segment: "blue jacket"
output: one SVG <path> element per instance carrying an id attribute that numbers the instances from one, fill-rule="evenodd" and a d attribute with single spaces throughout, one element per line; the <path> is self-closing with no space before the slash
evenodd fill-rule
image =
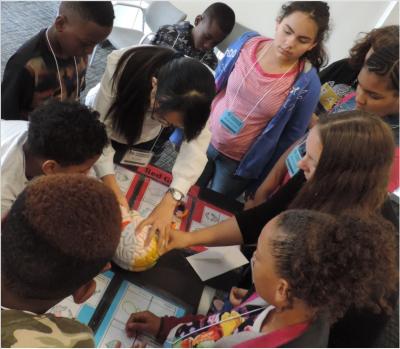
<path id="1" fill-rule="evenodd" d="M 242 159 L 237 169 L 235 174 L 241 177 L 255 180 L 254 187 L 258 186 L 272 168 L 279 158 L 286 150 L 289 147 L 304 134 L 307 129 L 311 116 L 314 111 L 319 99 L 321 84 L 316 70 L 307 60 L 303 71 L 299 74 L 288 96 L 278 111 L 252 145 Z M 216 83 L 218 91 L 225 88 L 227 81 L 236 61 L 240 54 L 240 50 L 248 39 L 257 35 L 257 33 L 249 32 L 244 34 L 229 46 L 223 59 L 217 67 L 216 76 Z"/>

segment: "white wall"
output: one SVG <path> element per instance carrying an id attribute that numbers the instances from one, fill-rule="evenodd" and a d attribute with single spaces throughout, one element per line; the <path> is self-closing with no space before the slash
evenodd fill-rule
<path id="1" fill-rule="evenodd" d="M 364 0 L 342 1 L 328 1 L 331 10 L 332 28 L 331 35 L 326 44 L 330 58 L 330 62 L 346 57 L 355 40 L 360 32 L 367 32 L 375 27 L 392 1 L 368 1 Z M 193 23 L 195 16 L 202 13 L 207 6 L 212 3 L 217 1 L 221 1 L 228 4 L 235 11 L 236 17 L 236 21 L 265 35 L 270 36 L 274 36 L 275 19 L 283 1 L 265 0 L 202 0 L 198 1 L 190 0 L 173 0 L 172 3 L 177 7 L 188 14 L 187 19 Z M 398 0 L 396 0 L 397 4 L 382 25 L 399 24 L 398 10 L 399 12 Z"/>

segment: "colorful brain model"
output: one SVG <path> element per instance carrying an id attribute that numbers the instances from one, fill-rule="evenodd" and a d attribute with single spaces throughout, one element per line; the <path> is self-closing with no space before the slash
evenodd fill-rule
<path id="1" fill-rule="evenodd" d="M 143 230 L 138 233 L 135 232 L 136 228 L 144 218 L 136 211 L 131 211 L 127 213 L 123 213 L 122 232 L 119 245 L 113 259 L 114 262 L 122 268 L 133 271 L 142 271 L 150 268 L 154 266 L 159 257 L 157 246 L 157 238 L 154 236 L 151 240 L 150 244 L 146 247 L 144 245 L 150 226 L 146 226 Z"/>

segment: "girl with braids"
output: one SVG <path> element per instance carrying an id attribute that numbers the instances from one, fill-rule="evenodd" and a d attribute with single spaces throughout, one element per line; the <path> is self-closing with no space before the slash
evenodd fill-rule
<path id="1" fill-rule="evenodd" d="M 399 117 L 398 113 L 399 107 L 399 90 L 398 86 L 399 72 L 399 26 L 391 26 L 372 30 L 350 50 L 350 58 L 333 63 L 320 74 L 322 85 L 319 111 L 324 110 L 329 111 L 329 116 L 334 117 L 336 112 L 357 109 L 376 114 L 381 117 L 392 129 L 397 146 L 389 184 L 388 191 L 393 192 L 399 188 Z M 300 140 L 297 148 L 293 146 L 283 154 L 255 193 L 254 198 L 247 201 L 245 208 L 257 206 L 263 202 L 284 183 L 286 179 L 297 171 L 296 161 L 304 151 L 304 140 Z M 328 98 L 324 98 L 324 94 L 330 94 L 331 103 L 327 103 Z"/>
<path id="2" fill-rule="evenodd" d="M 209 161 L 205 171 L 198 183 L 204 186 L 209 184 L 211 189 L 233 198 L 239 196 L 250 184 L 262 180 L 285 150 L 305 133 L 306 129 L 319 98 L 320 84 L 317 71 L 327 60 L 323 45 L 329 28 L 329 6 L 323 1 L 294 1 L 283 5 L 276 23 L 276 31 L 274 39 L 263 37 L 256 33 L 248 32 L 231 44 L 216 71 L 216 82 L 218 93 L 213 102 L 210 118 L 210 127 L 212 134 L 211 142 L 207 153 Z"/>
<path id="3" fill-rule="evenodd" d="M 187 58 L 170 48 L 151 46 L 140 46 L 114 51 L 108 57 L 106 70 L 100 83 L 89 92 L 86 102 L 99 112 L 101 120 L 105 123 L 112 143 L 105 151 L 95 166 L 96 173 L 114 192 L 123 207 L 128 208 L 128 204 L 115 179 L 113 161 L 115 150 L 126 151 L 129 156 L 133 151 L 149 160 L 153 149 L 164 127 L 174 126 L 183 129 L 185 140 L 172 171 L 173 179 L 169 190 L 159 204 L 137 229 L 140 229 L 146 225 L 152 225 L 151 233 L 164 230 L 170 223 L 177 202 L 181 200 L 201 173 L 207 161 L 206 151 L 210 138 L 210 133 L 205 127 L 210 111 L 211 102 L 215 94 L 215 86 L 213 76 L 207 67 L 193 58 Z"/>
<path id="4" fill-rule="evenodd" d="M 183 318 L 178 318 L 165 316 L 160 318 L 150 312 L 132 313 L 126 325 L 127 334 L 131 336 L 143 331 L 158 337 L 160 342 L 166 341 L 173 347 L 326 347 L 328 342 L 329 326 L 344 314 L 348 307 L 354 304 L 358 307 L 367 307 L 376 312 L 392 312 L 392 306 L 386 302 L 387 296 L 395 292 L 398 280 L 397 275 L 396 247 L 393 228 L 389 223 L 380 218 L 368 219 L 349 216 L 334 217 L 328 214 L 305 210 L 289 210 L 272 219 L 264 228 L 258 240 L 257 248 L 251 261 L 253 282 L 256 291 L 241 304 L 232 310 L 206 317 L 201 315 L 190 315 Z M 376 289 L 375 298 L 371 299 L 369 290 Z"/>

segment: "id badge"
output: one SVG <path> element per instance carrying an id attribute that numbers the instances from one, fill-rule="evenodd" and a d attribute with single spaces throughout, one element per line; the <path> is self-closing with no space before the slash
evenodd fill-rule
<path id="1" fill-rule="evenodd" d="M 233 112 L 229 110 L 225 110 L 220 119 L 220 121 L 223 127 L 233 134 L 238 134 L 242 128 L 243 126 L 243 121 Z"/>
<path id="2" fill-rule="evenodd" d="M 286 164 L 290 177 L 292 177 L 299 171 L 298 162 L 302 159 L 305 154 L 305 142 L 304 142 L 295 147 L 289 154 L 286 160 Z"/>
<path id="3" fill-rule="evenodd" d="M 322 85 L 320 95 L 320 99 L 319 101 L 326 111 L 330 111 L 333 107 L 339 100 L 340 98 L 333 89 L 327 81 L 326 83 Z"/>
<path id="4" fill-rule="evenodd" d="M 134 149 L 129 149 L 125 154 L 121 161 L 122 164 L 144 167 L 148 165 L 150 162 L 154 154 L 154 152 L 148 150 Z"/>

